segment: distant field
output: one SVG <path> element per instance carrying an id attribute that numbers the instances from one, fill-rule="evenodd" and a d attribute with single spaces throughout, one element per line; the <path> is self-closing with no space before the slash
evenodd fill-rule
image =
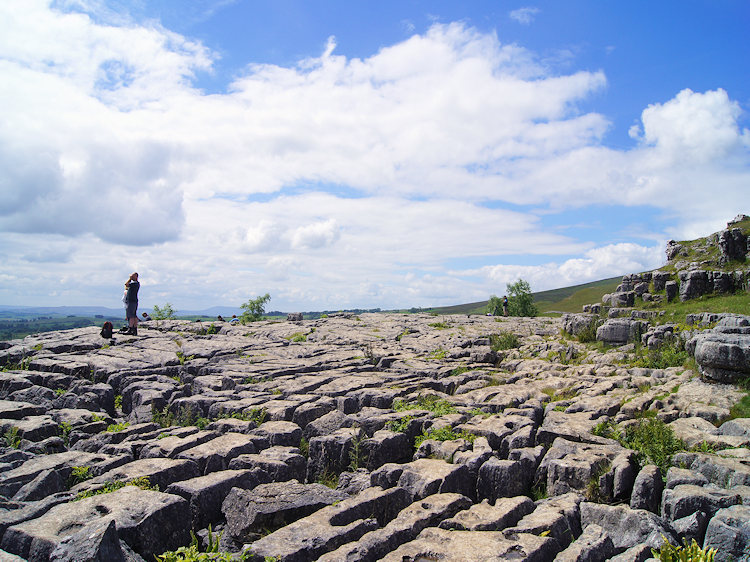
<path id="1" fill-rule="evenodd" d="M 78 328 L 92 326 L 101 326 L 107 320 L 111 321 L 116 329 L 126 324 L 124 317 L 104 316 L 100 317 L 72 316 L 57 316 L 22 318 L 0 318 L 0 341 L 4 340 L 21 339 L 28 335 L 37 333 Z"/>

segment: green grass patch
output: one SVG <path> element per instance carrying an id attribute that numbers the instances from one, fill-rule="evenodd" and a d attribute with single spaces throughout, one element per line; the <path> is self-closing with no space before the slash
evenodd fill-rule
<path id="1" fill-rule="evenodd" d="M 158 485 L 151 485 L 149 478 L 147 476 L 143 476 L 126 481 L 107 481 L 102 488 L 95 490 L 89 490 L 78 493 L 72 501 L 77 501 L 86 498 L 109 493 L 116 491 L 127 486 L 135 486 L 144 490 L 160 491 Z"/>
<path id="2" fill-rule="evenodd" d="M 297 332 L 293 334 L 284 338 L 287 340 L 293 342 L 303 342 L 307 341 L 307 337 L 305 333 L 303 332 Z"/>
<path id="3" fill-rule="evenodd" d="M 447 355 L 447 351 L 445 349 L 439 348 L 438 348 L 426 356 L 426 359 L 431 360 L 440 360 L 445 359 Z"/>
<path id="4" fill-rule="evenodd" d="M 392 408 L 396 411 L 405 411 L 418 409 L 427 410 L 438 416 L 457 413 L 456 407 L 446 400 L 433 395 L 424 395 L 417 398 L 416 402 L 407 402 L 400 399 L 395 400 Z"/>
<path id="5" fill-rule="evenodd" d="M 565 387 L 561 389 L 557 389 L 554 387 L 545 387 L 541 389 L 542 393 L 550 397 L 550 402 L 562 401 L 563 400 L 568 400 L 578 396 L 579 392 L 572 387 Z"/>

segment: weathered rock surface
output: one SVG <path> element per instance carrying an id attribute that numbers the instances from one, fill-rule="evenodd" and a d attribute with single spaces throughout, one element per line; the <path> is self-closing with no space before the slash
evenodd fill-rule
<path id="1" fill-rule="evenodd" d="M 177 320 L 142 326 L 137 337 L 117 335 L 113 346 L 92 328 L 31 336 L 0 348 L 0 364 L 17 363 L 26 356 L 30 368 L 0 374 L 0 476 L 0 559 L 60 560 L 99 559 L 137 562 L 190 543 L 190 530 L 206 541 L 209 525 L 225 550 L 290 560 L 484 560 L 504 557 L 528 560 L 641 560 L 651 552 L 632 545 L 661 546 L 661 536 L 711 541 L 736 554 L 746 547 L 745 506 L 750 503 L 750 420 L 739 418 L 721 423 L 744 393 L 732 385 L 704 381 L 685 368 L 649 369 L 628 366 L 633 341 L 666 341 L 675 330 L 645 328 L 647 317 L 628 310 L 598 327 L 617 348 L 605 352 L 559 336 L 561 328 L 578 334 L 598 323 L 600 316 L 530 319 L 415 315 L 386 314 L 336 315 L 320 320 L 261 321 L 250 326 L 224 324 L 217 334 L 204 334 L 196 324 Z M 662 474 L 615 440 L 593 434 L 605 423 L 622 430 L 652 412 L 691 447 L 721 449 L 716 453 L 678 453 L 663 485 Z M 742 317 L 695 318 L 695 350 L 717 336 L 746 336 Z M 653 284 L 670 281 L 656 274 L 627 277 L 617 293 L 643 298 Z M 490 336 L 509 330 L 521 340 L 518 349 L 493 350 Z M 698 333 L 702 322 L 713 331 Z"/>

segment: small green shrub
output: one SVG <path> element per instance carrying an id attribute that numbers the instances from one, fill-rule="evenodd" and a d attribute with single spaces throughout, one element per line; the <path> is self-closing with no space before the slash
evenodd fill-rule
<path id="1" fill-rule="evenodd" d="M 434 328 L 440 330 L 448 329 L 452 327 L 449 323 L 445 322 L 434 322 L 436 323 L 432 323 L 428 324 L 429 326 Z"/>
<path id="2" fill-rule="evenodd" d="M 157 305 L 153 305 L 153 316 L 154 320 L 160 320 L 175 319 L 176 312 L 168 301 L 162 308 Z"/>
<path id="3" fill-rule="evenodd" d="M 121 394 L 116 394 L 114 400 L 114 404 L 116 409 L 121 409 L 122 407 L 122 400 L 123 398 Z"/>
<path id="4" fill-rule="evenodd" d="M 640 347 L 636 352 L 636 359 L 633 366 L 654 369 L 665 369 L 671 367 L 675 367 L 684 366 L 690 358 L 688 353 L 684 347 L 684 342 L 678 338 L 674 338 L 665 341 L 662 345 L 655 349 L 651 349 Z"/>
<path id="5" fill-rule="evenodd" d="M 510 332 L 504 331 L 496 334 L 492 334 L 489 336 L 491 349 L 496 352 L 503 350 L 515 349 L 520 347 L 520 341 L 517 335 Z"/>
<path id="6" fill-rule="evenodd" d="M 701 548 L 694 538 L 689 545 L 687 539 L 683 539 L 683 546 L 673 546 L 663 535 L 663 544 L 659 550 L 652 549 L 652 555 L 661 562 L 712 562 L 717 552 L 715 548 Z"/>
<path id="7" fill-rule="evenodd" d="M 117 433 L 122 431 L 128 427 L 130 423 L 126 422 L 121 422 L 123 423 L 114 424 L 110 424 L 106 429 L 107 432 L 113 433 Z"/>
<path id="8" fill-rule="evenodd" d="M 664 477 L 670 465 L 673 454 L 686 449 L 685 444 L 675 436 L 673 430 L 662 421 L 657 418 L 643 418 L 638 423 L 627 427 L 621 441 L 623 445 L 636 451 L 638 461 L 641 467 L 647 464 L 654 464 L 659 467 Z"/>

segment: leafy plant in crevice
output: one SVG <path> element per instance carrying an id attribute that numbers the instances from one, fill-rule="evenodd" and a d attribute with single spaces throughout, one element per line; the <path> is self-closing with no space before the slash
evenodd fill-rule
<path id="1" fill-rule="evenodd" d="M 21 438 L 19 434 L 19 428 L 15 426 L 12 426 L 4 432 L 3 437 L 6 446 L 10 448 L 17 449 L 20 447 Z"/>
<path id="2" fill-rule="evenodd" d="M 455 406 L 446 400 L 434 395 L 422 395 L 417 398 L 416 402 L 406 402 L 398 398 L 393 404 L 393 410 L 398 411 L 405 411 L 419 409 L 427 410 L 434 413 L 437 417 L 458 412 Z"/>
<path id="3" fill-rule="evenodd" d="M 391 431 L 398 433 L 405 433 L 414 418 L 410 415 L 407 415 L 397 420 L 391 420 L 386 424 L 386 428 Z"/>
<path id="4" fill-rule="evenodd" d="M 300 441 L 300 445 L 299 446 L 300 452 L 306 459 L 309 458 L 309 441 L 303 436 Z"/>
<path id="5" fill-rule="evenodd" d="M 350 459 L 349 470 L 354 472 L 360 468 L 365 462 L 365 452 L 363 444 L 364 439 L 361 434 L 352 439 L 351 447 L 348 454 Z"/>
<path id="6" fill-rule="evenodd" d="M 464 439 L 472 444 L 477 436 L 466 431 L 455 432 L 451 426 L 445 426 L 436 430 L 431 429 L 425 431 L 415 439 L 415 447 L 419 447 L 423 441 L 430 439 L 440 441 L 450 441 L 458 439 Z"/>
<path id="7" fill-rule="evenodd" d="M 447 350 L 442 348 L 438 348 L 424 357 L 429 360 L 441 360 L 446 358 L 447 354 Z"/>
<path id="8" fill-rule="evenodd" d="M 117 433 L 122 431 L 128 427 L 130 423 L 126 422 L 122 422 L 120 423 L 114 424 L 110 424 L 106 429 L 107 432 L 113 433 Z"/>
<path id="9" fill-rule="evenodd" d="M 600 482 L 601 477 L 608 473 L 611 469 L 611 462 L 606 462 L 595 469 L 588 482 L 586 488 L 584 495 L 588 501 L 598 503 L 608 503 L 611 499 L 602 493 Z"/>
<path id="10" fill-rule="evenodd" d="M 59 423 L 58 427 L 65 446 L 68 446 L 69 442 L 70 434 L 73 428 L 71 424 L 67 422 L 63 421 Z"/>
<path id="11" fill-rule="evenodd" d="M 586 326 L 581 329 L 574 337 L 581 343 L 592 343 L 596 342 L 596 336 L 597 330 L 601 323 L 601 320 L 598 318 L 592 318 Z M 562 332 L 566 338 L 568 334 L 563 331 Z"/>
<path id="12" fill-rule="evenodd" d="M 68 478 L 67 483 L 67 488 L 69 489 L 76 485 L 90 479 L 94 477 L 89 466 L 74 466 Z"/>
<path id="13" fill-rule="evenodd" d="M 203 429 L 210 423 L 210 420 L 195 413 L 192 409 L 184 407 L 179 408 L 176 413 L 171 412 L 167 406 L 160 410 L 152 406 L 152 421 L 158 424 L 162 427 L 181 426 L 194 426 Z"/>
<path id="14" fill-rule="evenodd" d="M 534 483 L 531 488 L 530 493 L 530 497 L 535 501 L 548 498 L 547 485 L 545 480 L 541 480 Z"/>
<path id="15" fill-rule="evenodd" d="M 651 549 L 653 557 L 662 562 L 713 562 L 718 549 L 707 547 L 701 548 L 694 538 L 691 543 L 688 543 L 686 538 L 683 538 L 683 546 L 673 546 L 662 534 L 663 544 L 659 549 Z"/>
<path id="16" fill-rule="evenodd" d="M 214 537 L 211 526 L 209 524 L 207 540 L 208 538 L 208 544 L 205 551 L 201 551 L 199 541 L 191 529 L 191 545 L 181 547 L 174 551 L 167 551 L 160 555 L 155 555 L 157 562 L 248 562 L 256 557 L 245 551 L 236 554 L 220 551 L 220 542 L 223 531 Z"/>
<path id="17" fill-rule="evenodd" d="M 333 471 L 330 468 L 326 467 L 324 471 L 320 474 L 316 482 L 317 483 L 322 484 L 329 488 L 334 489 L 338 486 L 339 476 Z"/>
<path id="18" fill-rule="evenodd" d="M 285 339 L 289 341 L 298 343 L 307 341 L 307 335 L 303 332 L 295 332 L 295 333 L 289 336 L 285 337 Z"/>

